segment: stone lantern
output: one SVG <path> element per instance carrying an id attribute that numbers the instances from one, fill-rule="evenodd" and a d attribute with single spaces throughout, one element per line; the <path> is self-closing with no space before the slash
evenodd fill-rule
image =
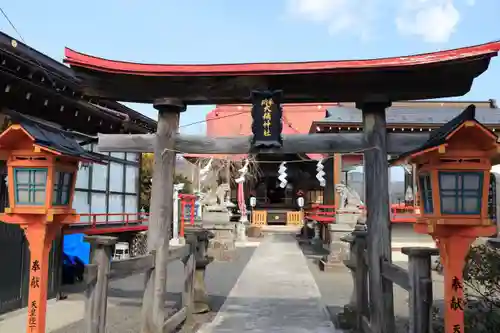
<path id="1" fill-rule="evenodd" d="M 422 146 L 397 158 L 393 163 L 415 163 L 418 180 L 420 213 L 414 226 L 416 232 L 429 234 L 434 238 L 438 246 L 444 270 L 445 284 L 445 317 L 446 333 L 464 332 L 463 311 L 464 307 L 463 292 L 463 269 L 466 257 L 472 243 L 478 237 L 495 235 L 497 230 L 494 187 L 490 187 L 490 181 L 495 181 L 490 175 L 492 160 L 499 155 L 500 147 L 495 134 L 475 119 L 475 106 L 471 105 L 458 116 L 432 133 L 430 139 Z"/>
<path id="2" fill-rule="evenodd" d="M 24 230 L 30 251 L 30 269 L 27 333 L 44 333 L 47 296 L 49 256 L 52 243 L 55 238 L 60 232 L 63 225 L 78 221 L 79 217 L 72 208 L 72 204 L 76 178 L 79 162 L 102 162 L 94 156 L 88 153 L 73 139 L 63 132 L 51 127 L 37 123 L 29 121 L 25 123 L 12 125 L 0 135 L 0 153 L 2 158 L 7 161 L 8 177 L 8 191 L 9 205 L 1 215 L 0 220 L 6 223 L 17 224 Z"/>

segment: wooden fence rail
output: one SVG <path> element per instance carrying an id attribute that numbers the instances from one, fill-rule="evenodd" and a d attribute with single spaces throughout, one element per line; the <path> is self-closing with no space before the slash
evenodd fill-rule
<path id="1" fill-rule="evenodd" d="M 86 236 L 85 240 L 91 244 L 91 263 L 85 267 L 84 279 L 86 286 L 85 324 L 87 333 L 106 333 L 106 317 L 108 285 L 110 280 L 123 278 L 133 275 L 142 273 L 151 274 L 155 267 L 155 253 L 137 257 L 112 261 L 112 249 L 117 241 L 117 237 L 101 236 Z M 196 264 L 196 251 L 200 248 L 197 237 L 187 237 L 187 244 L 169 251 L 167 264 L 180 259 L 184 264 L 184 289 L 182 295 L 182 304 L 180 309 L 167 319 L 160 328 L 154 331 L 166 333 L 173 332 L 182 324 L 191 324 L 194 306 L 194 288 Z"/>
<path id="2" fill-rule="evenodd" d="M 409 292 L 409 333 L 432 333 L 432 312 L 433 298 L 431 268 L 431 257 L 439 254 L 438 249 L 418 247 L 408 247 L 401 250 L 408 256 L 408 270 L 389 262 L 385 261 L 381 263 L 381 272 L 382 278 L 398 285 Z M 368 232 L 357 227 L 350 237 L 345 237 L 343 241 L 350 242 L 351 258 L 344 261 L 345 265 L 354 272 L 353 304 L 350 312 L 354 314 L 353 326 L 361 333 L 373 333 L 372 328 L 370 302 L 368 298 L 368 282 L 367 241 Z"/>

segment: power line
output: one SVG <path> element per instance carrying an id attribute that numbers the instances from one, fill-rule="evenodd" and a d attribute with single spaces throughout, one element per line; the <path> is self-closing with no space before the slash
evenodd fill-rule
<path id="1" fill-rule="evenodd" d="M 122 126 L 128 122 L 130 118 L 129 114 L 124 113 L 97 105 L 94 104 L 89 101 L 88 104 L 98 108 L 99 110 L 104 111 L 109 114 L 119 115 L 123 116 L 126 120 L 122 120 Z M 49 82 L 55 87 L 57 86 L 55 81 L 51 72 L 34 57 L 30 58 L 35 62 L 35 65 L 39 67 L 45 74 Z M 28 47 L 29 47 L 26 42 L 23 36 L 9 17 L 5 11 L 1 6 L 0 11 L 9 24 L 19 37 L 20 40 Z M 42 86 L 30 80 L 30 83 L 40 88 L 46 88 Z M 18 78 L 22 80 L 24 79 Z"/>
<path id="2" fill-rule="evenodd" d="M 241 111 L 243 112 L 240 112 L 233 114 L 226 115 L 215 118 L 207 119 L 187 124 L 178 127 L 181 128 L 182 128 L 198 124 L 207 123 L 207 122 L 221 119 L 226 118 L 233 117 L 247 112 L 245 111 Z"/>
<path id="3" fill-rule="evenodd" d="M 204 120 L 194 122 L 179 126 L 179 128 L 183 128 L 199 124 L 206 123 L 210 121 L 219 120 L 225 118 L 233 117 L 247 112 L 248 111 L 243 111 L 237 113 Z M 23 36 L 9 17 L 5 11 L 1 6 L 0 11 L 11 27 L 16 33 L 24 44 L 28 45 L 27 44 Z M 50 74 L 43 65 L 34 59 L 38 66 L 45 72 L 51 83 L 54 83 Z M 287 123 L 287 125 L 295 131 L 300 132 L 292 127 L 291 123 L 283 116 L 282 120 Z"/>
<path id="4" fill-rule="evenodd" d="M 2 7 L 0 7 L 0 11 L 9 24 L 19 37 L 24 44 L 27 45 L 27 44 L 23 36 L 14 24 Z M 52 84 L 56 84 L 48 71 L 37 59 L 33 58 L 33 59 L 40 69 L 44 72 L 49 80 Z"/>
<path id="5" fill-rule="evenodd" d="M 0 7 L 0 11 L 4 17 L 8 22 L 9 24 L 12 28 L 18 35 L 23 42 L 23 43 L 27 44 L 26 43 L 22 35 L 10 19 L 2 7 Z"/>
<path id="6" fill-rule="evenodd" d="M 198 124 L 207 123 L 208 121 L 212 121 L 236 116 L 247 112 L 248 111 L 243 111 L 238 113 L 217 117 L 218 118 L 207 119 L 190 123 L 183 125 L 179 126 L 179 128 L 183 128 Z M 27 44 L 23 36 L 9 17 L 5 11 L 1 6 L 0 11 L 11 27 L 19 37 L 23 43 L 27 45 Z M 54 83 L 50 74 L 41 63 L 34 59 L 40 68 L 45 72 L 51 83 Z M 289 126 L 297 132 L 299 132 L 293 128 L 290 122 L 283 117 L 284 122 L 286 122 Z"/>
<path id="7" fill-rule="evenodd" d="M 219 116 L 216 118 L 207 119 L 194 122 L 179 126 L 179 128 L 183 128 L 198 124 L 202 124 L 211 121 L 219 120 L 224 118 L 228 118 L 240 115 L 244 113 L 247 113 L 247 111 L 244 111 L 233 114 L 226 115 L 222 116 Z M 287 119 L 285 115 L 283 115 L 282 118 L 283 123 L 287 125 L 294 131 L 297 133 L 302 133 L 294 127 L 293 126 L 291 122 Z"/>

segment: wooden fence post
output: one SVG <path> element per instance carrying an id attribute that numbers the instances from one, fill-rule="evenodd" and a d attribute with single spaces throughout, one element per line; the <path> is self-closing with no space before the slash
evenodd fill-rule
<path id="1" fill-rule="evenodd" d="M 190 248 L 190 255 L 183 261 L 184 265 L 185 279 L 184 284 L 184 288 L 182 296 L 182 305 L 187 308 L 185 324 L 184 325 L 188 326 L 193 323 L 194 305 L 194 284 L 196 265 L 196 249 L 198 245 L 197 237 L 193 235 L 189 235 L 186 238 L 186 242 Z"/>
<path id="2" fill-rule="evenodd" d="M 432 256 L 439 255 L 439 250 L 434 248 L 404 247 L 401 252 L 409 256 L 409 271 L 408 269 L 410 287 L 409 302 L 410 311 L 409 326 L 409 333 L 432 333 L 432 311 L 433 301 L 431 264 Z"/>
<path id="3" fill-rule="evenodd" d="M 355 276 L 355 289 L 356 293 L 355 298 L 355 308 L 357 320 L 357 329 L 361 331 L 363 328 L 363 317 L 369 318 L 370 314 L 368 294 L 368 267 L 366 261 L 366 249 L 367 245 L 366 240 L 368 232 L 366 231 L 357 230 L 352 233 L 354 237 L 353 250 L 355 258 L 356 267 Z"/>
<path id="4" fill-rule="evenodd" d="M 95 265 L 97 269 L 97 273 L 92 277 L 87 286 L 86 292 L 85 319 L 87 333 L 106 333 L 106 328 L 107 296 L 108 290 L 108 274 L 110 270 L 110 265 L 112 254 L 112 249 L 117 241 L 117 237 L 101 236 L 85 236 L 83 239 L 91 245 L 91 265 Z"/>

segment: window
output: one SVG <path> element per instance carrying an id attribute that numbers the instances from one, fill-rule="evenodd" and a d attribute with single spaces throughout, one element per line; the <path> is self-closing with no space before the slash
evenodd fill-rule
<path id="1" fill-rule="evenodd" d="M 423 174 L 419 176 L 419 182 L 420 190 L 423 202 L 424 202 L 424 213 L 433 213 L 433 200 L 432 187 L 431 178 L 430 174 Z"/>
<path id="2" fill-rule="evenodd" d="M 73 174 L 66 172 L 55 172 L 53 196 L 52 201 L 53 205 L 67 205 L 69 202 L 70 193 L 72 182 L 72 178 Z"/>
<path id="3" fill-rule="evenodd" d="M 19 205 L 45 205 L 47 169 L 41 168 L 17 168 L 14 170 L 15 202 Z"/>
<path id="4" fill-rule="evenodd" d="M 480 214 L 481 203 L 483 183 L 483 174 L 479 172 L 439 172 L 439 179 L 441 206 L 441 214 Z"/>

